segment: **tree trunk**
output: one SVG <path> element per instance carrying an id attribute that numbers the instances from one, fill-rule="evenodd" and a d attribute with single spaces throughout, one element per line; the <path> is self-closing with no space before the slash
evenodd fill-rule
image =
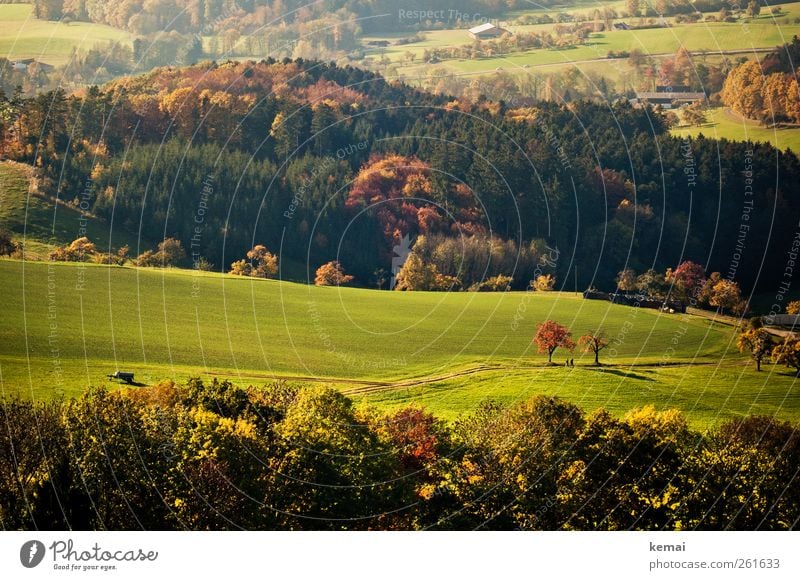
<path id="1" fill-rule="evenodd" d="M 599 351 L 596 350 L 595 353 L 595 366 L 599 366 L 600 365 L 599 360 Z"/>
<path id="2" fill-rule="evenodd" d="M 756 359 L 757 372 L 760 372 L 761 370 L 761 359 L 759 358 Z"/>

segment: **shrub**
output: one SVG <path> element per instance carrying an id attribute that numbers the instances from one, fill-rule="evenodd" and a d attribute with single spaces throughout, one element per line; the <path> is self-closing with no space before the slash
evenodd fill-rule
<path id="1" fill-rule="evenodd" d="M 268 251 L 266 247 L 262 245 L 257 245 L 247 252 L 247 260 L 240 260 L 232 263 L 230 273 L 234 275 L 258 277 L 259 278 L 272 278 L 278 273 L 278 259 L 275 255 Z"/>
<path id="2" fill-rule="evenodd" d="M 318 286 L 338 286 L 346 284 L 353 280 L 353 276 L 347 275 L 338 261 L 331 261 L 321 266 L 317 269 L 314 283 Z"/>
<path id="3" fill-rule="evenodd" d="M 545 274 L 539 276 L 531 282 L 531 286 L 537 291 L 547 292 L 548 291 L 553 291 L 556 281 L 555 277 L 549 274 Z"/>
<path id="4" fill-rule="evenodd" d="M 511 290 L 511 285 L 513 281 L 512 277 L 501 274 L 490 278 L 489 278 L 475 285 L 470 288 L 471 291 L 486 292 L 503 292 Z"/>
<path id="5" fill-rule="evenodd" d="M 18 244 L 15 243 L 12 239 L 10 232 L 0 228 L 0 256 L 12 255 L 17 249 Z"/>
<path id="6" fill-rule="evenodd" d="M 53 261 L 84 262 L 92 258 L 96 251 L 95 245 L 86 237 L 82 237 L 75 240 L 68 245 L 59 247 L 48 255 L 48 260 Z"/>

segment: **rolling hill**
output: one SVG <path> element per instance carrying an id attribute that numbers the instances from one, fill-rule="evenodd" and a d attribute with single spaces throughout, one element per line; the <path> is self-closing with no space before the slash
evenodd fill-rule
<path id="1" fill-rule="evenodd" d="M 2 393 L 37 398 L 79 394 L 89 385 L 112 384 L 106 375 L 116 370 L 135 372 L 140 384 L 197 376 L 230 378 L 240 385 L 268 383 L 279 377 L 294 382 L 331 384 L 360 399 L 391 407 L 419 402 L 450 419 L 489 398 L 509 402 L 540 393 L 559 395 L 591 409 L 602 406 L 621 413 L 644 404 L 683 409 L 694 423 L 705 425 L 733 415 L 756 412 L 790 418 L 800 416 L 800 401 L 795 378 L 770 365 L 760 375 L 734 350 L 732 327 L 700 317 L 664 314 L 584 299 L 569 293 L 397 293 L 349 288 L 319 287 L 180 270 L 135 269 L 84 264 L 40 263 L 3 260 L 0 266 L 7 304 L 0 314 Z M 537 323 L 552 318 L 570 327 L 575 335 L 601 329 L 612 343 L 600 359 L 608 366 L 591 368 L 591 356 L 574 353 L 576 368 L 546 367 L 530 342 Z M 554 360 L 563 362 L 565 354 L 557 352 Z"/>

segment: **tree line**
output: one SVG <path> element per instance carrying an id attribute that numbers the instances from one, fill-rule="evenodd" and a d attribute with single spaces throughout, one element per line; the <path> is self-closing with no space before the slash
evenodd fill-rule
<path id="1" fill-rule="evenodd" d="M 330 389 L 294 387 L 280 383 L 261 388 L 238 389 L 227 382 L 191 380 L 185 385 L 165 383 L 152 387 L 111 392 L 95 387 L 77 399 L 36 402 L 5 398 L 0 406 L 0 526 L 7 530 L 156 529 L 160 530 L 257 529 L 302 530 L 384 529 L 501 530 L 795 530 L 800 516 L 800 488 L 796 484 L 800 459 L 799 426 L 766 417 L 736 418 L 703 433 L 690 429 L 680 412 L 647 407 L 618 418 L 601 409 L 587 414 L 568 402 L 541 396 L 507 407 L 489 403 L 449 425 L 416 406 L 384 413 L 361 405 Z"/>
<path id="2" fill-rule="evenodd" d="M 377 286 L 376 270 L 391 268 L 393 249 L 404 236 L 429 240 L 443 275 L 477 244 L 505 245 L 503 255 L 484 251 L 491 272 L 510 276 L 523 286 L 532 278 L 512 270 L 532 263 L 524 256 L 548 246 L 561 257 L 547 272 L 563 283 L 613 290 L 617 273 L 624 269 L 665 271 L 688 259 L 738 281 L 744 290 L 769 289 L 781 277 L 800 215 L 800 204 L 791 187 L 800 172 L 797 155 L 764 144 L 670 137 L 666 118 L 657 110 L 635 108 L 625 102 L 521 105 L 483 100 L 473 103 L 422 92 L 362 70 L 310 61 L 224 63 L 165 69 L 69 95 L 61 91 L 3 100 L 0 153 L 36 167 L 39 193 L 67 201 L 140 236 L 146 249 L 173 237 L 222 271 L 257 245 L 282 249 L 283 264 L 309 262 L 310 271 L 335 260 L 360 284 Z M 517 253 L 509 271 L 497 265 Z"/>

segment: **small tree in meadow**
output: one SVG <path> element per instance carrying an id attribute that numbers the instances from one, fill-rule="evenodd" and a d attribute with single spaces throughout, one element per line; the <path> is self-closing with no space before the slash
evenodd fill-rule
<path id="1" fill-rule="evenodd" d="M 596 366 L 600 366 L 599 357 L 599 353 L 609 345 L 609 341 L 600 334 L 598 333 L 592 333 L 581 336 L 578 340 L 578 345 L 586 352 L 590 352 L 594 353 L 595 360 L 594 363 Z"/>
<path id="2" fill-rule="evenodd" d="M 737 346 L 740 352 L 749 352 L 756 364 L 757 371 L 761 371 L 761 365 L 762 359 L 769 355 L 772 349 L 772 343 L 770 335 L 767 331 L 762 328 L 752 328 L 741 333 L 737 340 Z"/>
<path id="3" fill-rule="evenodd" d="M 553 290 L 555 285 L 556 281 L 555 277 L 549 274 L 543 274 L 545 275 L 540 275 L 533 281 L 532 285 L 535 290 L 544 292 Z"/>
<path id="4" fill-rule="evenodd" d="M 320 286 L 338 286 L 346 284 L 353 280 L 353 276 L 346 274 L 338 261 L 331 261 L 321 266 L 316 270 L 315 285 Z"/>
<path id="5" fill-rule="evenodd" d="M 269 252 L 265 246 L 261 245 L 257 245 L 247 252 L 247 260 L 243 259 L 232 263 L 230 273 L 234 275 L 255 277 L 262 278 L 272 278 L 277 274 L 278 268 L 278 260 L 276 256 Z"/>
<path id="6" fill-rule="evenodd" d="M 60 261 L 81 262 L 88 261 L 96 252 L 96 246 L 86 237 L 82 237 L 75 240 L 66 246 L 58 247 L 47 256 L 50 261 Z"/>
<path id="7" fill-rule="evenodd" d="M 538 326 L 536 333 L 533 340 L 537 345 L 539 353 L 547 353 L 548 357 L 548 363 L 552 364 L 552 356 L 557 348 L 562 347 L 570 351 L 575 348 L 575 344 L 571 337 L 570 331 L 565 327 L 552 320 L 548 320 Z"/>
<path id="8" fill-rule="evenodd" d="M 794 368 L 799 376 L 800 374 L 800 339 L 794 338 L 786 338 L 783 343 L 776 346 L 772 349 L 772 360 L 777 364 L 784 364 L 788 367 Z"/>

